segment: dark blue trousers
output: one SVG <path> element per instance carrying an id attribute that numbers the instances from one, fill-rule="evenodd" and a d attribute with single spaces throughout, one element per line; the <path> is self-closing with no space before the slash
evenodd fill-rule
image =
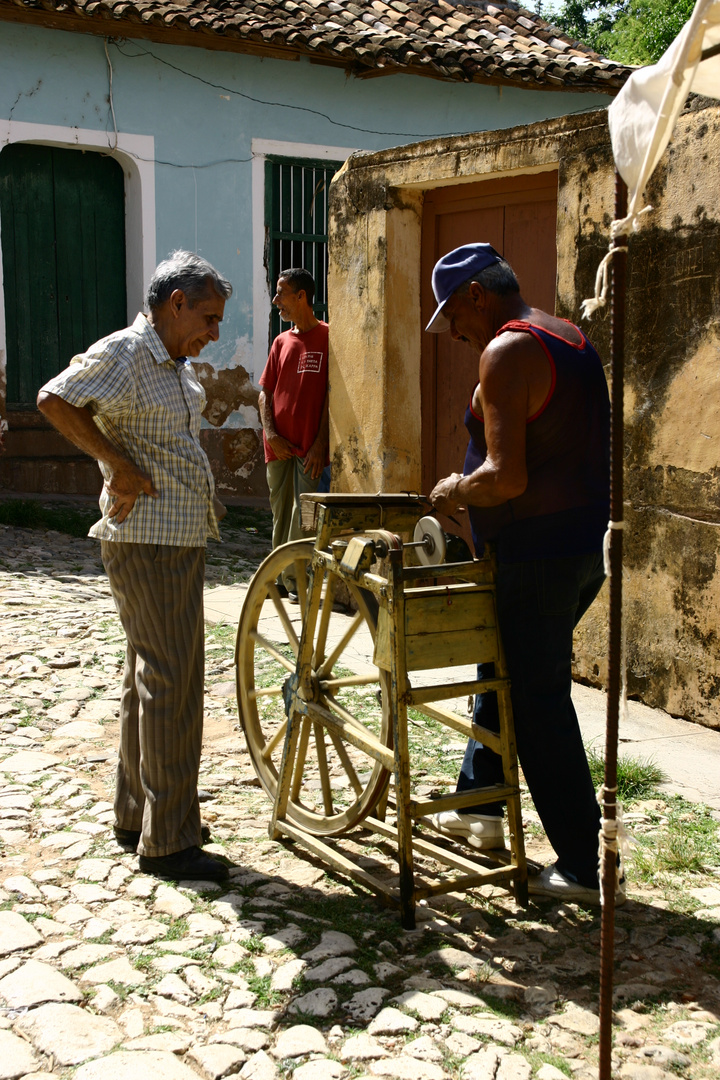
<path id="1" fill-rule="evenodd" d="M 558 869 L 587 887 L 598 887 L 598 839 L 600 813 L 571 696 L 573 630 L 598 593 L 605 577 L 601 552 L 587 555 L 499 564 L 497 583 L 498 619 L 508 667 L 518 755 L 534 804 L 558 859 Z M 458 792 L 503 782 L 501 758 L 474 740 L 469 740 L 457 785 Z M 496 732 L 500 730 L 496 693 L 475 696 L 474 722 Z M 501 802 L 468 808 L 463 811 L 502 816 Z M 494 663 L 478 665 L 478 678 L 494 678 Z"/>

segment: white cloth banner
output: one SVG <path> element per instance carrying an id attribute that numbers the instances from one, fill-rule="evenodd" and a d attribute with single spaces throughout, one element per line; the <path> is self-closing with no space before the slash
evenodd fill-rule
<path id="1" fill-rule="evenodd" d="M 629 188 L 627 217 L 612 222 L 611 237 L 625 236 L 633 229 L 637 229 L 640 215 L 653 208 L 643 205 L 644 191 L 670 140 L 677 119 L 691 90 L 704 96 L 720 98 L 720 0 L 697 0 L 693 13 L 681 32 L 656 65 L 640 68 L 632 74 L 609 108 L 608 119 L 616 168 Z M 598 268 L 594 296 L 581 303 L 583 317 L 589 318 L 606 303 L 609 284 L 609 266 L 615 252 L 628 249 L 612 246 Z"/>
<path id="2" fill-rule="evenodd" d="M 624 235 L 632 228 L 636 228 L 638 216 L 641 212 L 644 190 L 670 140 L 677 119 L 691 90 L 702 95 L 720 98 L 720 54 L 702 59 L 703 53 L 720 45 L 720 0 L 698 0 L 692 15 L 675 41 L 656 64 L 635 71 L 609 107 L 609 124 L 615 162 L 620 174 L 628 186 L 628 214 L 626 218 L 613 224 L 613 235 Z"/>

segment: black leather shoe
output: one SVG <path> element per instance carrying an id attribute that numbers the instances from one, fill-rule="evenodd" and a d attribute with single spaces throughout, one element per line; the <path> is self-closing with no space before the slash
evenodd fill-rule
<path id="1" fill-rule="evenodd" d="M 139 843 L 141 834 L 140 831 L 128 830 L 115 826 L 113 828 L 115 839 L 119 846 L 129 853 L 135 853 Z M 206 825 L 201 826 L 201 837 L 202 845 L 211 842 L 211 833 L 210 828 Z"/>
<path id="2" fill-rule="evenodd" d="M 227 880 L 229 873 L 227 866 L 209 854 L 204 852 L 197 845 L 159 858 L 139 855 L 139 864 L 140 870 L 165 880 L 179 881 L 184 880 L 199 880 L 222 881 Z"/>

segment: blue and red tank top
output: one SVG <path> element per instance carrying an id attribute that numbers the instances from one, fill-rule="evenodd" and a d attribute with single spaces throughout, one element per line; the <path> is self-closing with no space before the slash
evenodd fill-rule
<path id="1" fill-rule="evenodd" d="M 526 321 L 510 321 L 501 328 L 496 336 L 508 331 L 530 333 L 542 347 L 550 364 L 552 378 L 549 392 L 541 408 L 527 420 L 526 440 L 527 488 L 521 495 L 495 507 L 468 507 L 476 553 L 481 556 L 486 541 L 496 541 L 499 561 L 509 562 L 587 554 L 601 549 L 609 512 L 609 395 L 601 360 L 592 345 L 576 326 L 579 342 L 574 344 L 539 326 Z M 472 398 L 464 419 L 470 436 L 463 473 L 471 474 L 484 462 L 487 452 L 483 419 L 472 410 Z"/>

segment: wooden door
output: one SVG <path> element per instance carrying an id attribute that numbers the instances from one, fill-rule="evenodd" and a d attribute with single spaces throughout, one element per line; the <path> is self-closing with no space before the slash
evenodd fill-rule
<path id="1" fill-rule="evenodd" d="M 0 152 L 0 206 L 7 351 L 7 405 L 10 410 L 34 409 L 37 392 L 44 382 L 68 365 L 72 357 L 105 335 L 126 325 L 124 176 L 120 165 L 108 156 L 97 153 L 28 144 L 13 144 Z"/>
<path id="2" fill-rule="evenodd" d="M 437 306 L 431 288 L 431 271 L 437 259 L 456 247 L 472 242 L 488 242 L 509 261 L 518 276 L 523 299 L 554 314 L 556 283 L 557 172 L 553 172 L 490 180 L 433 190 L 426 194 L 423 211 L 421 315 L 424 328 Z M 422 397 L 422 465 L 423 491 L 430 491 L 438 479 L 462 470 L 468 438 L 464 423 L 465 410 L 478 377 L 478 357 L 465 343 L 453 341 L 449 334 L 423 334 L 421 393 Z"/>

